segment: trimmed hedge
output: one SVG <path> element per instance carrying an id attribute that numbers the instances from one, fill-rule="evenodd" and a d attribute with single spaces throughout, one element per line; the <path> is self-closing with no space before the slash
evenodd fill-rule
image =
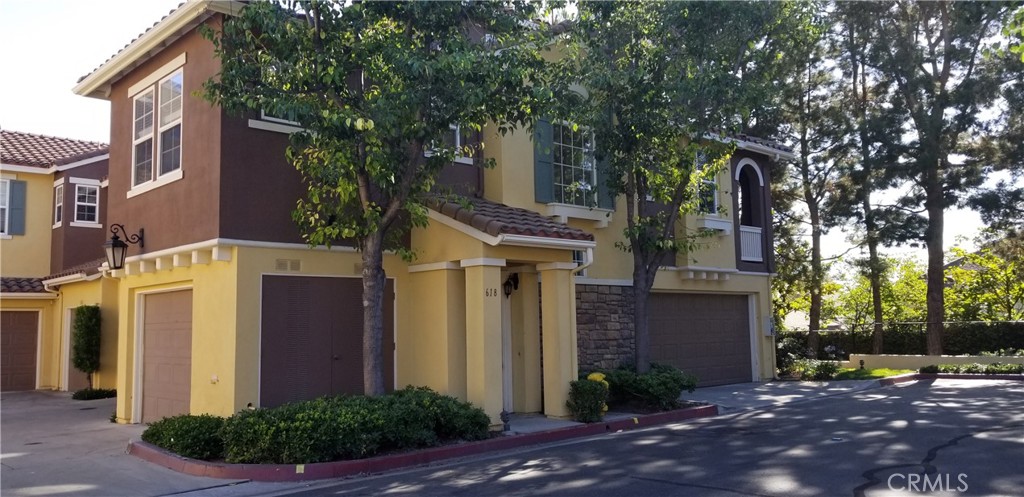
<path id="1" fill-rule="evenodd" d="M 111 398 L 116 397 L 116 389 L 111 389 L 86 388 L 76 391 L 72 395 L 72 399 L 77 400 L 91 400 Z"/>
<path id="2" fill-rule="evenodd" d="M 686 373 L 672 366 L 657 364 L 652 364 L 650 371 L 644 374 L 638 374 L 631 370 L 622 368 L 604 372 L 606 380 L 609 384 L 609 404 L 613 406 L 621 406 L 628 407 L 637 404 L 650 409 L 665 410 L 670 410 L 678 407 L 678 400 L 684 390 L 692 393 L 697 385 L 697 377 Z"/>
<path id="3" fill-rule="evenodd" d="M 928 373 L 932 374 L 937 373 L 968 374 L 1024 374 L 1024 364 L 1007 364 L 997 363 L 985 365 L 986 364 L 973 363 L 975 364 L 954 364 L 932 365 L 924 366 L 919 369 L 919 373 Z"/>
<path id="4" fill-rule="evenodd" d="M 569 399 L 566 403 L 567 407 L 575 420 L 579 422 L 590 423 L 601 421 L 607 405 L 609 387 L 604 383 L 587 378 L 570 382 Z"/>
<path id="5" fill-rule="evenodd" d="M 995 323 L 950 323 L 945 326 L 943 334 L 943 353 L 949 355 L 978 355 L 984 352 L 994 352 L 1007 349 L 1024 349 L 1024 322 L 999 322 Z M 926 340 L 923 325 L 915 324 L 886 325 L 883 341 L 883 354 L 920 355 L 926 353 Z M 871 328 L 857 331 L 825 332 L 820 333 L 819 348 L 817 357 L 826 357 L 825 348 L 831 346 L 843 351 L 842 358 L 847 360 L 850 353 L 871 354 L 872 332 Z M 807 332 L 779 332 L 777 347 L 785 346 L 788 350 L 797 350 L 807 346 Z"/>
<path id="6" fill-rule="evenodd" d="M 163 448 L 183 456 L 195 459 L 211 459 L 220 458 L 224 451 L 224 442 L 220 435 L 220 431 L 224 424 L 224 418 L 210 415 L 180 415 L 161 419 L 151 424 L 143 433 L 141 437 L 143 441 Z"/>
<path id="7" fill-rule="evenodd" d="M 423 387 L 409 387 L 381 397 L 328 397 L 271 408 L 243 411 L 227 419 L 221 432 L 225 447 L 225 460 L 230 463 L 266 463 L 295 464 L 370 457 L 384 451 L 428 447 L 455 440 L 478 440 L 488 437 L 489 418 L 481 409 Z"/>

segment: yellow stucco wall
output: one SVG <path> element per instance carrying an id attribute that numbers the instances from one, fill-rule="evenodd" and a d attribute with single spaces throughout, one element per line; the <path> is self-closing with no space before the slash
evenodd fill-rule
<path id="1" fill-rule="evenodd" d="M 2 171 L 2 178 L 26 182 L 25 228 L 25 234 L 0 238 L 0 273 L 7 277 L 42 277 L 50 274 L 51 235 L 53 223 L 52 214 L 53 192 L 53 175 Z"/>
<path id="2" fill-rule="evenodd" d="M 61 358 L 70 357 L 70 344 L 65 339 L 65 330 L 71 330 L 70 310 L 80 306 L 91 305 L 99 305 L 101 314 L 101 339 L 100 370 L 93 375 L 93 387 L 98 388 L 117 389 L 118 302 L 117 297 L 118 279 L 103 277 L 89 281 L 82 281 L 61 285 L 58 289 L 59 297 L 53 311 L 54 332 L 58 339 L 58 347 Z M 68 388 L 63 382 L 65 365 L 62 359 L 59 370 L 62 390 Z"/>
<path id="3" fill-rule="evenodd" d="M 10 311 L 39 312 L 39 333 L 37 353 L 37 383 L 36 388 L 54 390 L 59 388 L 60 361 L 59 336 L 52 332 L 55 328 L 54 315 L 57 304 L 56 299 L 40 299 L 2 298 L 0 302 L 0 311 Z"/>

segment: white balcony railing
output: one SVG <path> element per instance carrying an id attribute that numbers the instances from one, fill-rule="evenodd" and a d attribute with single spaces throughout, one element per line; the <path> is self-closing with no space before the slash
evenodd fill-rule
<path id="1" fill-rule="evenodd" d="M 739 226 L 740 236 L 741 260 L 751 262 L 764 262 L 762 234 L 762 228 L 753 226 Z"/>

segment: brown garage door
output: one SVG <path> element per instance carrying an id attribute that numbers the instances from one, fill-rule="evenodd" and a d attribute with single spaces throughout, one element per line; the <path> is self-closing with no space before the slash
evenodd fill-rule
<path id="1" fill-rule="evenodd" d="M 32 390 L 36 388 L 36 374 L 39 312 L 35 311 L 1 311 L 0 316 L 0 391 Z"/>
<path id="2" fill-rule="evenodd" d="M 142 412 L 142 422 L 148 423 L 170 416 L 189 413 L 190 404 L 192 318 L 192 290 L 145 295 L 144 302 Z"/>
<path id="3" fill-rule="evenodd" d="M 362 281 L 358 278 L 264 276 L 261 323 L 260 405 L 266 407 L 328 395 L 363 394 L 362 339 Z M 394 356 L 393 283 L 388 279 L 384 300 L 384 367 L 385 385 L 389 391 L 393 385 Z"/>
<path id="4" fill-rule="evenodd" d="M 649 301 L 652 361 L 672 365 L 698 376 L 698 386 L 708 386 L 752 381 L 750 346 L 750 328 L 747 296 L 738 295 L 683 294 L 651 293 Z"/>

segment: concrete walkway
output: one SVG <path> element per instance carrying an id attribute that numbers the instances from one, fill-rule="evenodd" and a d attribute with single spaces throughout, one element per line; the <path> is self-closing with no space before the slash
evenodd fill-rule
<path id="1" fill-rule="evenodd" d="M 815 382 L 809 381 L 776 381 L 761 383 L 747 383 L 699 388 L 693 394 L 683 393 L 683 400 L 718 405 L 720 414 L 801 402 L 880 387 L 878 380 L 847 380 L 845 381 Z"/>

